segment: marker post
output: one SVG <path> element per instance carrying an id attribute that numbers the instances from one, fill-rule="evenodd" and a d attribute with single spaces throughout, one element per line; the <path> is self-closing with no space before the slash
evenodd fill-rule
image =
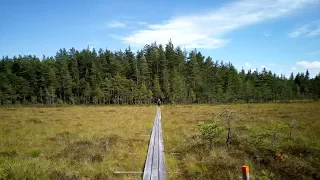
<path id="1" fill-rule="evenodd" d="M 242 166 L 242 168 L 243 180 L 249 180 L 249 167 L 247 166 Z"/>

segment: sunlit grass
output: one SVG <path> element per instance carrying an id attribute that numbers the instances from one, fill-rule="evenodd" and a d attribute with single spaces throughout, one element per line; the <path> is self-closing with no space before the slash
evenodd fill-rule
<path id="1" fill-rule="evenodd" d="M 126 106 L 102 106 L 98 107 L 90 106 L 78 106 L 74 107 L 40 108 L 0 108 L 0 179 L 75 179 L 81 178 L 100 179 L 115 179 L 140 178 L 140 175 L 125 174 L 123 175 L 117 175 L 112 172 L 116 171 L 142 171 L 145 159 L 147 146 L 149 141 L 148 136 L 152 127 L 156 108 L 139 106 L 132 107 Z"/>
<path id="2" fill-rule="evenodd" d="M 241 165 L 249 165 L 251 173 L 251 179 L 271 178 L 280 179 L 315 179 L 320 178 L 320 110 L 320 104 L 314 103 L 303 103 L 281 104 L 247 104 L 225 105 L 202 105 L 166 106 L 162 108 L 162 113 L 165 145 L 168 174 L 170 179 L 241 179 Z M 221 122 L 222 126 L 225 130 L 223 135 L 217 139 L 215 144 L 212 150 L 209 149 L 209 144 L 205 141 L 201 139 L 198 125 L 200 122 L 205 123 Z M 225 119 L 220 116 L 227 109 L 236 112 L 236 117 L 232 124 L 232 137 L 231 146 L 227 147 L 225 144 L 227 133 Z M 296 123 L 296 127 L 292 131 L 292 139 L 289 139 L 289 130 L 288 126 L 293 119 Z M 275 141 L 273 143 L 273 134 L 277 132 Z"/>
<path id="3" fill-rule="evenodd" d="M 165 151 L 167 175 L 168 179 L 241 179 L 241 165 L 249 165 L 252 179 L 258 179 L 262 177 L 281 179 L 315 179 L 319 177 L 320 137 L 320 111 L 320 105 L 315 103 L 294 103 L 290 104 L 248 104 L 226 105 L 190 105 L 162 106 L 162 122 Z M 141 174 L 115 174 L 114 171 L 131 171 L 142 172 L 145 160 L 151 131 L 156 110 L 156 106 L 72 106 L 68 107 L 0 107 L 0 179 L 141 179 Z M 221 122 L 223 128 L 227 128 L 221 115 L 226 109 L 237 112 L 237 120 L 232 122 L 232 142 L 230 147 L 225 146 L 226 130 L 220 138 L 216 139 L 211 151 L 208 147 L 208 143 L 201 138 L 198 126 L 199 123 L 206 123 Z M 288 140 L 289 132 L 287 126 L 294 119 L 298 125 L 292 130 L 292 140 Z M 276 141 L 272 142 L 272 135 L 279 126 L 280 128 Z M 277 157 L 280 152 L 283 156 Z"/>

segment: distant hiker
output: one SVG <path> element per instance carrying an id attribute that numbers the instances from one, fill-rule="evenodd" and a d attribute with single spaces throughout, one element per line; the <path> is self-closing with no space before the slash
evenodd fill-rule
<path id="1" fill-rule="evenodd" d="M 161 102 L 161 100 L 159 98 L 157 102 L 158 106 L 160 106 Z"/>

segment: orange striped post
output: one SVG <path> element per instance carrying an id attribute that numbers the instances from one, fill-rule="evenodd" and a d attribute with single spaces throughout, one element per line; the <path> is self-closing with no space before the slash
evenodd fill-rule
<path id="1" fill-rule="evenodd" d="M 247 166 L 242 166 L 242 168 L 243 180 L 249 180 L 249 167 Z"/>

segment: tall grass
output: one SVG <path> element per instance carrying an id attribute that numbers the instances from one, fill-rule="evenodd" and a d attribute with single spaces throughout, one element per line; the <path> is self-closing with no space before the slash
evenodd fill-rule
<path id="1" fill-rule="evenodd" d="M 167 173 L 168 179 L 241 179 L 241 165 L 249 165 L 252 179 L 319 179 L 320 165 L 320 120 L 320 105 L 311 103 L 289 103 L 287 104 L 248 104 L 226 105 L 192 105 L 162 106 L 162 119 Z M 0 179 L 140 179 L 142 174 L 115 174 L 114 171 L 135 171 L 142 172 L 146 155 L 150 135 L 156 110 L 155 106 L 71 106 L 67 107 L 14 107 L 0 108 Z M 214 139 L 212 149 L 207 140 L 202 138 L 199 124 L 209 124 L 218 122 L 224 130 L 220 136 Z M 231 123 L 231 142 L 229 147 L 225 144 L 227 132 L 227 125 L 222 113 L 227 109 L 236 112 L 236 117 Z M 295 125 L 290 127 L 294 119 Z"/>
<path id="2" fill-rule="evenodd" d="M 249 165 L 251 173 L 251 179 L 319 179 L 320 177 L 320 111 L 320 104 L 312 103 L 296 103 L 294 104 L 249 104 L 227 105 L 205 105 L 167 106 L 162 109 L 163 126 L 167 165 L 169 170 L 169 179 L 241 179 L 241 165 Z M 202 138 L 199 123 L 211 124 L 219 122 L 224 130 L 223 135 L 216 138 L 212 149 L 210 149 L 210 144 L 207 140 Z M 226 120 L 221 114 L 227 110 L 237 112 L 231 123 L 231 142 L 230 146 L 226 146 L 227 132 L 227 125 Z M 291 128 L 291 139 L 290 136 L 290 123 L 294 121 L 296 125 Z"/>
<path id="3" fill-rule="evenodd" d="M 117 175 L 112 172 L 117 171 L 142 171 L 144 163 L 149 139 L 147 135 L 149 134 L 153 124 L 153 119 L 156 111 L 155 107 L 103 106 L 98 107 L 90 106 L 76 106 L 74 107 L 44 108 L 0 108 L 0 179 L 121 179 L 140 178 L 139 175 L 125 174 Z"/>

